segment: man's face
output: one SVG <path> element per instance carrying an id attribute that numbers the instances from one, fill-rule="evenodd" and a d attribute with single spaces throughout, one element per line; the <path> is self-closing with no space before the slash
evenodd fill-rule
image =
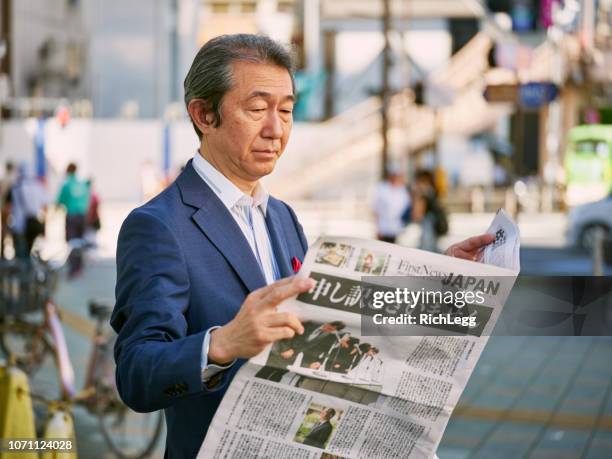
<path id="1" fill-rule="evenodd" d="M 393 174 L 389 176 L 389 181 L 392 185 L 396 186 L 400 186 L 403 184 L 403 180 L 401 175 L 399 174 Z"/>
<path id="2" fill-rule="evenodd" d="M 329 333 L 336 331 L 336 329 L 333 325 L 329 324 L 324 324 L 321 329 L 322 329 L 322 331 Z"/>
<path id="3" fill-rule="evenodd" d="M 292 126 L 292 113 L 294 101 L 291 79 L 287 70 L 275 65 L 238 61 L 233 64 L 233 88 L 226 93 L 221 104 L 221 126 L 207 130 L 203 139 L 204 148 L 214 166 L 234 182 L 253 182 L 272 172 L 278 159 L 282 154 L 286 146 Z"/>

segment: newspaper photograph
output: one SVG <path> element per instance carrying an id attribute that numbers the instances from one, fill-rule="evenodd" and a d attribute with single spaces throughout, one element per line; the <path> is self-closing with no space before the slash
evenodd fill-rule
<path id="1" fill-rule="evenodd" d="M 310 247 L 298 276 L 314 278 L 316 283 L 313 289 L 281 304 L 278 309 L 296 314 L 303 323 L 304 333 L 287 340 L 277 341 L 242 367 L 230 385 L 208 431 L 197 457 L 232 458 L 385 458 L 389 457 L 430 458 L 434 456 L 450 417 L 491 333 L 518 274 L 519 235 L 517 227 L 504 212 L 498 212 L 488 231 L 497 237 L 482 256 L 492 264 L 473 262 L 377 241 L 323 236 Z"/>

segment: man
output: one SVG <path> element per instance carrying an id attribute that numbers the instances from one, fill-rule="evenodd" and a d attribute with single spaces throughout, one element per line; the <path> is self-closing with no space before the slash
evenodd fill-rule
<path id="1" fill-rule="evenodd" d="M 86 216 L 88 208 L 90 195 L 87 183 L 77 177 L 77 165 L 71 162 L 66 169 L 66 178 L 62 186 L 57 200 L 57 204 L 64 207 L 66 212 L 65 225 L 65 238 L 67 242 L 84 239 L 85 230 Z M 72 250 L 68 260 L 69 268 L 69 277 L 74 278 L 83 270 L 83 256 L 80 246 Z"/>
<path id="2" fill-rule="evenodd" d="M 365 354 L 361 360 L 358 367 L 358 379 L 364 380 L 371 384 L 382 384 L 383 361 L 378 356 L 379 352 L 378 348 L 372 346 Z"/>
<path id="3" fill-rule="evenodd" d="M 446 213 L 439 201 L 434 174 L 428 170 L 418 170 L 415 175 L 415 183 L 414 190 L 415 200 L 413 210 L 413 217 L 415 221 L 420 222 L 421 226 L 421 234 L 419 244 L 420 249 L 436 252 L 438 252 L 438 238 L 448 232 L 448 221 Z"/>
<path id="4" fill-rule="evenodd" d="M 0 183 L 0 259 L 5 259 L 5 246 L 6 238 L 9 233 L 8 220 L 10 213 L 9 193 L 16 179 L 15 174 L 14 165 L 11 161 L 7 161 L 5 167 L 5 173 Z"/>
<path id="5" fill-rule="evenodd" d="M 28 260 L 35 241 L 38 237 L 44 234 L 44 215 L 47 203 L 47 196 L 45 190 L 38 180 L 32 176 L 28 168 L 27 164 L 23 163 L 19 165 L 18 177 L 15 183 L 11 189 L 7 201 L 10 205 L 11 221 L 10 225 L 14 243 L 16 257 L 23 260 Z"/>
<path id="6" fill-rule="evenodd" d="M 400 167 L 396 164 L 391 164 L 387 165 L 386 175 L 384 180 L 377 184 L 373 205 L 373 211 L 376 219 L 377 229 L 377 238 L 382 241 L 395 243 L 397 238 L 404 230 L 405 225 L 402 219 L 404 213 L 407 212 L 411 204 L 410 197 L 404 183 Z"/>
<path id="7" fill-rule="evenodd" d="M 352 360 L 351 350 L 355 344 L 359 342 L 359 338 L 355 338 L 351 337 L 350 333 L 345 333 L 336 344 L 335 344 L 325 365 L 325 370 L 340 373 L 345 373 L 347 372 Z"/>
<path id="8" fill-rule="evenodd" d="M 303 260 L 307 247 L 306 239 L 294 213 L 287 205 L 268 195 L 259 180 L 273 171 L 277 160 L 283 153 L 291 130 L 294 90 L 290 56 L 282 47 L 267 37 L 250 35 L 232 35 L 213 38 L 200 49 L 185 80 L 185 103 L 200 142 L 199 150 L 173 184 L 151 201 L 130 213 L 123 225 L 118 238 L 116 304 L 110 323 L 118 333 L 115 349 L 117 368 L 117 386 L 123 400 L 136 411 L 165 410 L 167 429 L 166 457 L 195 457 L 229 382 L 244 360 L 257 354 L 272 342 L 302 334 L 304 329 L 295 314 L 276 312 L 276 306 L 284 300 L 314 287 L 314 280 L 293 277 L 292 258 Z M 474 251 L 489 241 L 472 241 Z"/>
<path id="9" fill-rule="evenodd" d="M 286 367 L 294 364 L 298 355 L 302 352 L 302 366 L 310 368 L 318 369 L 320 365 L 312 365 L 325 353 L 330 349 L 336 340 L 335 333 L 345 327 L 345 323 L 338 321 L 334 321 L 326 324 L 320 324 L 312 322 L 305 322 L 302 324 L 303 328 L 303 333 L 290 339 L 278 341 L 273 344 L 266 366 L 259 371 L 256 376 L 262 378 L 274 381 L 279 382 L 287 372 Z"/>
<path id="10" fill-rule="evenodd" d="M 323 449 L 333 430 L 330 420 L 337 414 L 333 408 L 327 408 L 319 413 L 320 422 L 316 424 L 305 438 L 302 444 Z"/>
<path id="11" fill-rule="evenodd" d="M 349 367 L 348 372 L 351 376 L 355 376 L 357 373 L 357 369 L 362 359 L 370 349 L 373 346 L 369 343 L 365 342 L 363 343 L 358 343 L 354 345 L 350 352 L 351 357 L 352 355 L 351 363 Z"/>
<path id="12" fill-rule="evenodd" d="M 313 369 L 319 369 L 329 354 L 333 346 L 339 340 L 337 332 L 345 328 L 345 323 L 338 321 L 323 324 L 315 329 L 308 333 L 304 332 L 304 339 L 302 339 L 300 345 L 294 352 L 302 352 L 303 356 L 301 364 L 302 367 Z"/>

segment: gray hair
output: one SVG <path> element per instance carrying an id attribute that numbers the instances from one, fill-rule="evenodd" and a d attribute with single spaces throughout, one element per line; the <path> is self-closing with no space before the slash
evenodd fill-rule
<path id="1" fill-rule="evenodd" d="M 249 34 L 220 35 L 207 42 L 198 52 L 184 81 L 185 103 L 187 107 L 192 99 L 203 99 L 215 116 L 214 124 L 215 128 L 221 125 L 221 105 L 224 96 L 233 86 L 232 62 L 237 61 L 245 61 L 266 64 L 273 64 L 287 69 L 291 79 L 293 91 L 295 94 L 295 86 L 293 74 L 293 62 L 291 53 L 280 44 L 266 36 Z M 201 140 L 202 134 L 192 119 L 192 123 L 197 134 Z"/>

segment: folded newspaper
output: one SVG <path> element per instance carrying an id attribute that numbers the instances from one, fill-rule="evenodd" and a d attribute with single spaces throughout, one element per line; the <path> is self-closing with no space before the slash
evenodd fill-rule
<path id="1" fill-rule="evenodd" d="M 304 333 L 289 340 L 276 342 L 244 365 L 235 376 L 218 409 L 199 452 L 198 458 L 387 458 L 391 457 L 430 458 L 434 456 L 450 417 L 496 323 L 519 270 L 519 231 L 511 218 L 500 209 L 487 232 L 497 237 L 484 251 L 479 263 L 376 241 L 323 236 L 310 247 L 298 276 L 315 278 L 317 285 L 310 291 L 283 303 L 277 308 L 298 314 L 304 326 Z"/>

